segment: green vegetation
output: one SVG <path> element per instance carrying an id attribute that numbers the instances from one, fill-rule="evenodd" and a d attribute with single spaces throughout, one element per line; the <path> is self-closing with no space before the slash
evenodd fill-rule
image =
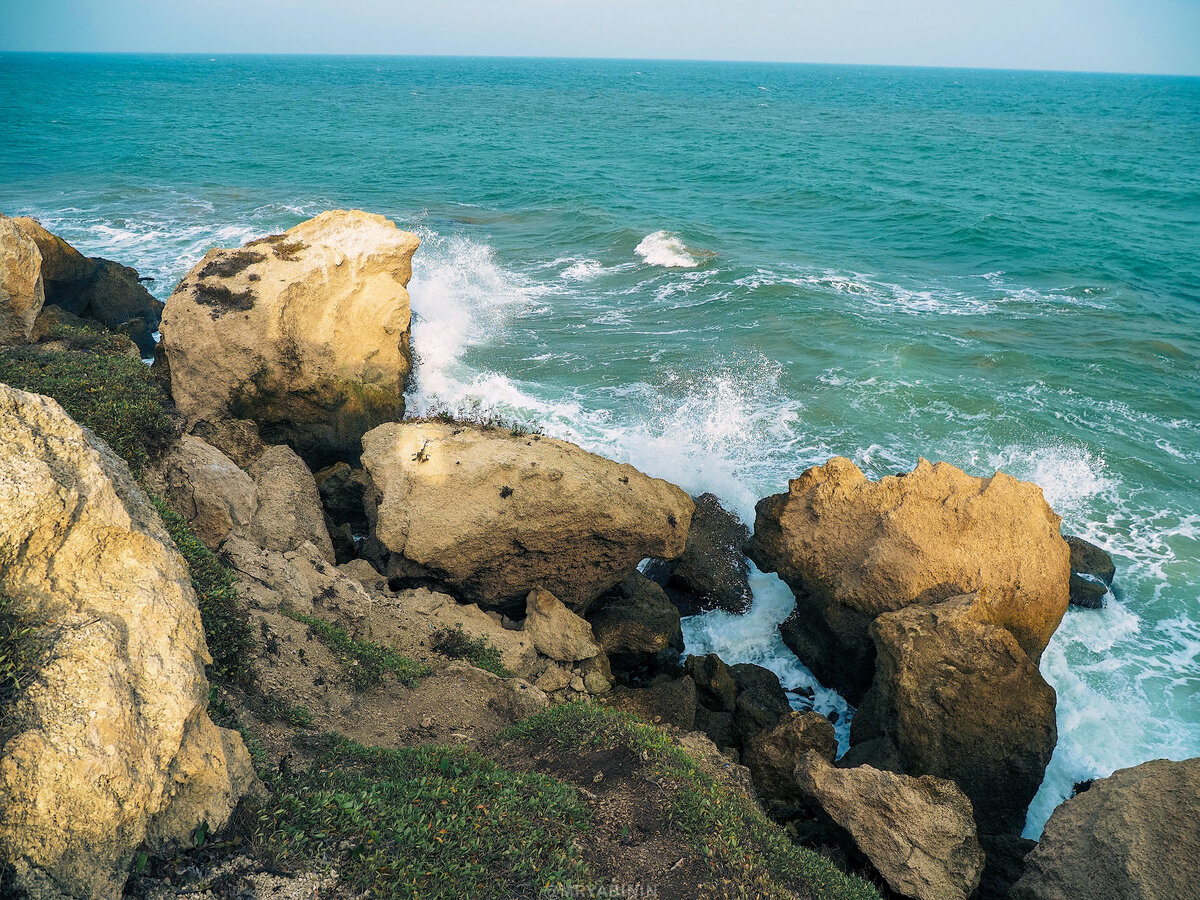
<path id="1" fill-rule="evenodd" d="M 504 678 L 513 677 L 514 673 L 504 665 L 499 649 L 484 637 L 471 637 L 464 632 L 461 625 L 457 625 L 453 628 L 444 628 L 434 634 L 432 648 L 436 652 L 453 659 L 463 659 L 475 666 Z"/>
<path id="2" fill-rule="evenodd" d="M 3 732 L 7 723 L 9 707 L 26 684 L 30 675 L 36 668 L 44 648 L 38 625 L 17 602 L 0 589 L 0 732 Z"/>
<path id="3" fill-rule="evenodd" d="M 341 883 L 374 898 L 436 898 L 537 896 L 544 886 L 581 882 L 589 875 L 571 838 L 588 828 L 588 811 L 575 789 L 546 776 L 510 772 L 478 754 L 459 749 L 431 746 L 397 750 L 367 748 L 340 736 L 327 737 L 308 770 L 293 774 L 270 769 L 261 773 L 273 796 L 266 807 L 245 810 L 243 820 L 255 853 L 277 867 L 315 862 L 336 869 Z"/>
<path id="4" fill-rule="evenodd" d="M 249 661 L 256 647 L 247 611 L 241 604 L 235 589 L 233 576 L 195 535 L 186 522 L 159 498 L 151 497 L 161 518 L 189 568 L 194 589 L 197 595 L 207 643 L 214 661 L 208 669 L 210 677 L 245 684 L 251 680 Z"/>
<path id="5" fill-rule="evenodd" d="M 293 726 L 301 728 L 310 728 L 313 724 L 313 714 L 307 707 L 274 697 L 265 697 L 263 710 L 266 720 L 282 721 Z"/>
<path id="6" fill-rule="evenodd" d="M 364 691 L 380 686 L 384 681 L 386 675 L 391 674 L 404 684 L 411 687 L 422 677 L 429 673 L 429 668 L 394 650 L 368 641 L 356 641 L 342 628 L 314 617 L 292 611 L 284 611 L 292 618 L 308 626 L 312 633 L 336 655 L 349 675 L 355 690 Z"/>
<path id="7" fill-rule="evenodd" d="M 503 731 L 501 737 L 554 746 L 571 754 L 625 747 L 644 761 L 644 773 L 653 780 L 672 789 L 666 820 L 708 860 L 714 884 L 727 878 L 749 897 L 766 898 L 799 895 L 830 900 L 879 900 L 875 888 L 862 879 L 843 873 L 821 855 L 796 845 L 750 801 L 700 770 L 695 761 L 660 729 L 642 723 L 629 714 L 584 701 L 551 707 Z"/>
<path id="8" fill-rule="evenodd" d="M 52 335 L 72 349 L 55 352 L 34 346 L 13 348 L 0 353 L 0 381 L 16 388 L 52 397 L 78 422 L 96 433 L 140 475 L 150 457 L 168 444 L 174 435 L 174 427 L 166 412 L 166 399 L 144 362 L 125 352 L 129 341 L 98 330 L 62 326 Z"/>

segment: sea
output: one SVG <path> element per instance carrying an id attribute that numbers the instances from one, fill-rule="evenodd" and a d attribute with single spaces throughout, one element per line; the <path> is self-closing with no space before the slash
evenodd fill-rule
<path id="1" fill-rule="evenodd" d="M 1200 79 L 982 70 L 557 59 L 0 54 L 0 211 L 34 216 L 82 250 L 135 266 L 162 300 L 211 246 L 231 247 L 336 207 L 380 212 L 421 236 L 411 289 L 416 359 L 409 408 L 478 409 L 530 424 L 697 492 L 712 492 L 749 524 L 756 501 L 832 455 L 848 456 L 874 478 L 912 468 L 921 456 L 985 476 L 999 470 L 1038 483 L 1065 526 L 1113 553 L 1118 574 L 1104 610 L 1069 609 L 1040 666 L 1057 692 L 1059 743 L 1025 828 L 1032 837 L 1077 782 L 1147 760 L 1200 756 Z M 740 618 L 717 612 L 685 620 L 687 651 L 766 665 L 790 688 L 813 687 L 820 711 L 837 712 L 843 745 L 853 710 L 818 684 L 781 642 L 775 627 L 791 609 L 791 593 L 775 576 L 753 572 L 754 606 Z"/>

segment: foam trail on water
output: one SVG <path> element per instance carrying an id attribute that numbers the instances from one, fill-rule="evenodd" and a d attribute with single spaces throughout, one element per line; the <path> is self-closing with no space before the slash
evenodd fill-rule
<path id="1" fill-rule="evenodd" d="M 650 265 L 671 268 L 691 268 L 699 265 L 697 260 L 678 236 L 664 230 L 648 234 L 636 247 L 634 251 Z"/>

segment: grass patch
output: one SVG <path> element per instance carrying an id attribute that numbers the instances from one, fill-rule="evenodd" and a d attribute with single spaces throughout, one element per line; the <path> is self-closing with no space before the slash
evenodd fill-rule
<path id="1" fill-rule="evenodd" d="M 264 702 L 263 711 L 268 721 L 282 721 L 297 728 L 311 728 L 313 723 L 313 714 L 307 707 L 274 697 L 267 697 Z"/>
<path id="2" fill-rule="evenodd" d="M 645 761 L 643 772 L 656 781 L 671 786 L 666 818 L 671 828 L 676 829 L 710 864 L 714 886 L 728 880 L 748 897 L 765 898 L 804 896 L 826 900 L 880 900 L 877 890 L 865 880 L 842 872 L 823 856 L 793 843 L 756 805 L 700 770 L 695 761 L 662 730 L 642 723 L 627 713 L 583 701 L 552 707 L 502 731 L 503 738 L 553 746 L 572 754 L 626 747 Z"/>
<path id="3" fill-rule="evenodd" d="M 432 746 L 395 750 L 368 748 L 340 736 L 330 736 L 306 771 L 295 773 L 261 772 L 273 796 L 267 808 L 246 810 L 251 842 L 259 856 L 278 866 L 316 862 L 337 870 L 340 883 L 381 900 L 404 898 L 519 897 L 537 896 L 545 887 L 587 881 L 589 874 L 571 838 L 588 827 L 588 810 L 573 787 L 546 776 L 509 772 L 479 754 L 460 749 Z"/>
<path id="4" fill-rule="evenodd" d="M 315 636 L 333 652 L 349 675 L 355 690 L 366 691 L 382 685 L 386 676 L 390 674 L 403 684 L 410 687 L 430 672 L 430 668 L 390 648 L 367 641 L 356 641 L 342 628 L 311 616 L 291 611 L 282 610 L 290 617 L 306 625 Z"/>
<path id="5" fill-rule="evenodd" d="M 19 347 L 0 353 L 0 381 L 15 388 L 49 396 L 58 401 L 74 420 L 92 430 L 129 464 L 135 475 L 140 475 L 151 456 L 166 447 L 175 435 L 175 428 L 167 413 L 167 399 L 145 364 L 117 348 L 128 348 L 128 340 L 88 329 L 64 328 L 68 345 L 74 344 L 78 349 L 62 351 L 45 350 L 34 347 Z"/>
<path id="6" fill-rule="evenodd" d="M 504 678 L 513 677 L 514 673 L 505 666 L 499 649 L 484 637 L 471 637 L 464 632 L 461 625 L 457 625 L 453 628 L 443 628 L 434 634 L 432 647 L 434 651 L 450 658 L 466 660 L 478 668 L 483 669 Z"/>
<path id="7" fill-rule="evenodd" d="M 46 648 L 46 642 L 40 626 L 19 603 L 0 589 L 0 735 L 7 731 L 11 707 L 33 673 L 39 666 Z"/>
<path id="8" fill-rule="evenodd" d="M 241 684 L 249 683 L 252 677 L 249 662 L 256 648 L 248 613 L 241 604 L 235 588 L 232 574 L 195 535 L 184 519 L 173 511 L 159 498 L 151 496 L 163 522 L 188 566 L 198 601 L 207 643 L 213 662 L 208 668 L 209 677 Z"/>

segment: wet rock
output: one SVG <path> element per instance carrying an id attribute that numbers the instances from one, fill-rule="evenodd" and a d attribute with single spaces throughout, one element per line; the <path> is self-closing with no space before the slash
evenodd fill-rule
<path id="1" fill-rule="evenodd" d="M 1068 535 L 1065 540 L 1070 550 L 1070 567 L 1072 572 L 1088 575 L 1098 579 L 1111 586 L 1115 577 L 1116 569 L 1112 556 L 1102 548 L 1079 537 Z"/>
<path id="2" fill-rule="evenodd" d="M 836 458 L 790 482 L 788 492 L 760 500 L 749 554 L 764 571 L 777 571 L 796 596 L 796 612 L 780 627 L 785 641 L 824 684 L 836 688 L 856 705 L 871 682 L 873 650 L 867 629 L 876 616 L 914 604 L 932 603 L 983 588 L 990 588 L 996 622 L 1008 628 L 1035 664 L 1063 615 L 1068 602 L 1069 550 L 1059 534 L 1060 519 L 1045 501 L 1040 488 L 998 472 L 991 478 L 975 478 L 945 463 L 931 464 L 923 459 L 912 473 L 870 481 L 850 460 Z"/>
<path id="3" fill-rule="evenodd" d="M 629 576 L 646 556 L 673 557 L 684 550 L 693 501 L 679 488 L 561 441 L 494 428 L 415 422 L 383 425 L 364 436 L 362 461 L 372 479 L 366 509 L 373 523 L 373 536 L 388 552 L 388 574 L 402 580 L 440 584 L 462 599 L 518 616 L 530 590 L 544 587 L 578 614 L 586 615 L 603 593 Z"/>
<path id="4" fill-rule="evenodd" d="M 1099 609 L 1104 607 L 1108 589 L 1104 583 L 1073 572 L 1069 581 L 1071 605 L 1091 609 Z"/>

